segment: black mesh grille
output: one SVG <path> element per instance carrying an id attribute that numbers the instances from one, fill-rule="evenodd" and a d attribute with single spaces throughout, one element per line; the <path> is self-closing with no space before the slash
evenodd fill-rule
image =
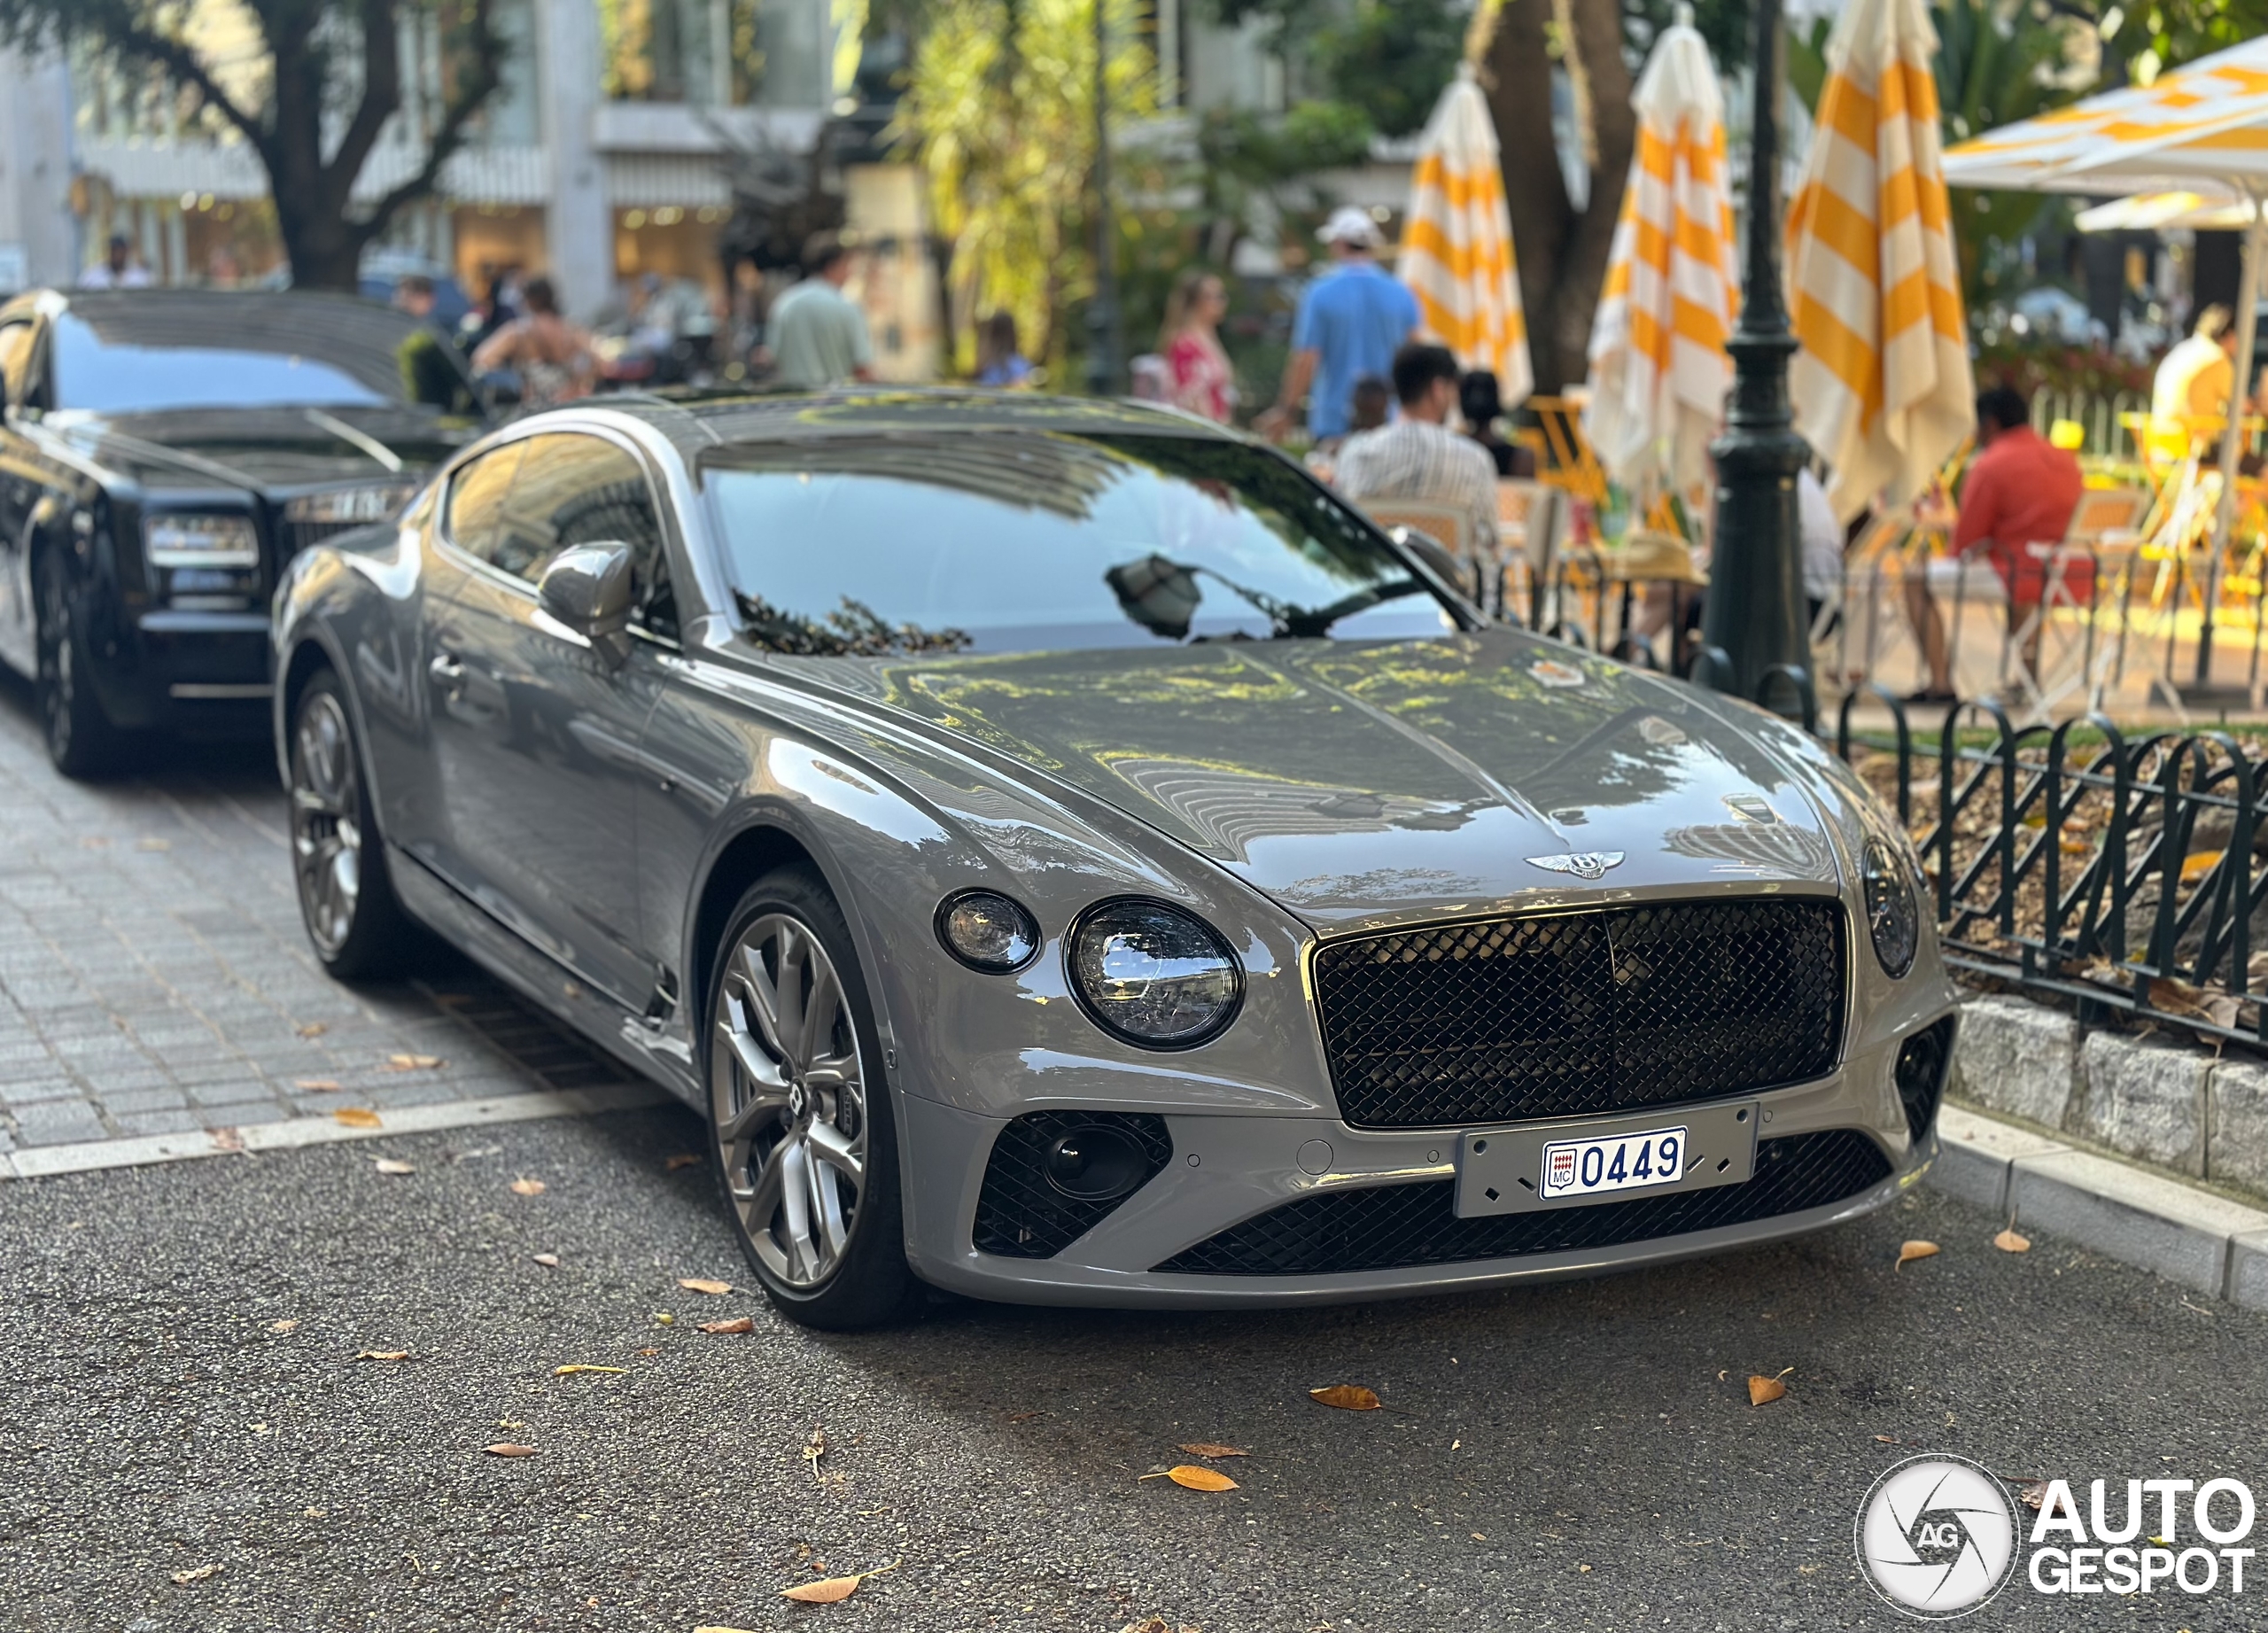
<path id="1" fill-rule="evenodd" d="M 1058 1139 L 1076 1130 L 1099 1124 L 1112 1127 L 1135 1141 L 1147 1166 L 1141 1183 L 1155 1177 L 1172 1157 L 1172 1142 L 1163 1118 L 1152 1115 L 1053 1110 L 1025 1115 L 1008 1123 L 996 1139 L 977 1203 L 973 1235 L 977 1250 L 998 1256 L 1036 1259 L 1053 1256 L 1121 1205 L 1139 1186 L 1107 1201 L 1068 1197 L 1048 1182 L 1043 1165 L 1047 1152 Z"/>
<path id="2" fill-rule="evenodd" d="M 1913 1139 L 1922 1139 L 1934 1123 L 1939 1107 L 1957 1020 L 1949 1015 L 1903 1044 L 1896 1065 L 1896 1080 Z"/>
<path id="3" fill-rule="evenodd" d="M 1839 902 L 1747 900 L 1688 903 L 1438 926 L 1325 945 L 1315 956 L 1321 1023 L 1341 1111 L 1349 1124 L 1368 1127 L 1449 1125 L 1616 1112 L 1805 1081 L 1830 1072 L 1840 1053 L 1844 983 L 1844 913 Z"/>
<path id="4" fill-rule="evenodd" d="M 1754 1177 L 1747 1183 L 1661 1196 L 1486 1217 L 1457 1218 L 1453 1181 L 1319 1192 L 1237 1225 L 1153 1267 L 1160 1273 L 1279 1276 L 1374 1271 L 1613 1247 L 1760 1220 L 1844 1201 L 1888 1178 L 1892 1167 L 1879 1147 L 1860 1131 L 1840 1130 L 1765 1140 L 1759 1144 Z"/>

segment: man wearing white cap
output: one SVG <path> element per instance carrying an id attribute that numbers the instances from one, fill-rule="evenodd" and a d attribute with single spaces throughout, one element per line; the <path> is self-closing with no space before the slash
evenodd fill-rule
<path id="1" fill-rule="evenodd" d="M 1362 375 L 1388 375 L 1397 350 L 1415 337 L 1420 316 L 1413 293 L 1378 266 L 1373 254 L 1383 240 L 1369 213 L 1348 206 L 1336 211 L 1317 235 L 1337 264 L 1311 284 L 1301 298 L 1293 326 L 1292 350 L 1276 405 L 1255 422 L 1263 435 L 1281 439 L 1303 395 L 1309 399 L 1308 430 L 1317 442 L 1343 437 L 1349 428 L 1353 385 Z"/>

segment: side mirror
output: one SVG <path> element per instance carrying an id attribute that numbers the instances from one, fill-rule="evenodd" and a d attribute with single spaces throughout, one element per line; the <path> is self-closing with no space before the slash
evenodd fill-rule
<path id="1" fill-rule="evenodd" d="M 607 541 L 571 547 L 558 553 L 546 566 L 537 584 L 540 610 L 573 634 L 594 642 L 620 634 L 627 624 L 634 587 L 631 549 L 625 542 Z"/>

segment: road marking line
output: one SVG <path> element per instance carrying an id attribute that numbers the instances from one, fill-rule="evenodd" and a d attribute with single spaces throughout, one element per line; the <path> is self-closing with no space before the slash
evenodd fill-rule
<path id="1" fill-rule="evenodd" d="M 527 1093 L 470 1100 L 424 1104 L 383 1111 L 378 1128 L 349 1128 L 328 1116 L 313 1116 L 240 1127 L 25 1148 L 0 1155 L 0 1177 L 22 1178 L 136 1166 L 222 1155 L 279 1151 L 317 1145 L 562 1116 L 586 1116 L 676 1102 L 664 1090 L 649 1085 L 627 1084 L 587 1089 Z"/>

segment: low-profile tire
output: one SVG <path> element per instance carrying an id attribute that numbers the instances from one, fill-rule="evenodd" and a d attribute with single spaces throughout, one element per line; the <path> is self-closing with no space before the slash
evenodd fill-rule
<path id="1" fill-rule="evenodd" d="M 928 1302 L 905 1256 L 897 1129 L 870 1001 L 845 920 L 824 882 L 807 867 L 785 867 L 764 876 L 739 901 L 715 950 L 705 1013 L 712 1159 L 728 1218 L 772 1304 L 797 1324 L 845 1331 L 914 1319 Z"/>
<path id="2" fill-rule="evenodd" d="M 128 737 L 112 722 L 92 685 L 85 634 L 62 569 L 51 554 L 39 559 L 36 589 L 36 692 L 44 740 L 50 761 L 59 773 L 75 780 L 97 776 L 116 768 L 123 758 Z"/>
<path id="3" fill-rule="evenodd" d="M 338 675 L 326 668 L 310 678 L 294 704 L 289 736 L 290 823 L 295 883 L 304 927 L 315 953 L 330 975 L 346 981 L 381 979 L 402 974 L 417 947 L 418 931 L 401 909 L 392 888 L 365 774 L 366 765 Z"/>

